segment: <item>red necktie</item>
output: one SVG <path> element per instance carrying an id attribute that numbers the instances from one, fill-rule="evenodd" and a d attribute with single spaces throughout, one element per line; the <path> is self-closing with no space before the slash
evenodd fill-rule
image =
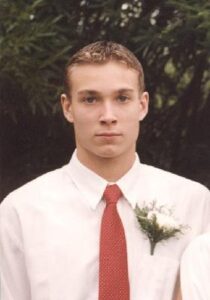
<path id="1" fill-rule="evenodd" d="M 128 273 L 127 258 L 126 243 L 123 225 L 119 216 L 117 209 L 117 203 L 118 199 L 122 196 L 122 194 L 118 186 L 116 184 L 107 186 L 104 193 L 104 198 L 106 201 L 106 207 L 103 216 L 101 225 L 100 248 L 100 255 L 99 278 L 99 300 L 129 300 L 129 288 Z"/>

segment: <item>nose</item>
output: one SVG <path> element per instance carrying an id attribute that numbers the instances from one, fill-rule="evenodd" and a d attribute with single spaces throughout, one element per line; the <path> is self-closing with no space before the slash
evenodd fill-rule
<path id="1" fill-rule="evenodd" d="M 115 111 L 114 106 L 113 104 L 109 102 L 104 102 L 102 106 L 99 120 L 101 124 L 115 124 L 117 121 L 117 119 Z"/>

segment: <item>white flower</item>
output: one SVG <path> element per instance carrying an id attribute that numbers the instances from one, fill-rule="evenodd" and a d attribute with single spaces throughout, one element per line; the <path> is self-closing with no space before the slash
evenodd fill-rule
<path id="1" fill-rule="evenodd" d="M 153 210 L 148 213 L 147 218 L 151 220 L 152 219 L 153 219 L 155 215 L 156 219 L 156 220 L 158 224 L 160 227 L 173 228 L 178 228 L 179 226 L 175 220 L 175 219 L 168 215 L 166 215 L 155 210 Z"/>
<path id="2" fill-rule="evenodd" d="M 156 201 L 154 201 L 148 205 L 141 208 L 139 208 L 137 204 L 135 211 L 137 219 L 141 229 L 146 236 L 149 240 L 150 244 L 150 254 L 153 255 L 155 247 L 156 247 L 157 243 L 165 241 L 173 237 L 176 237 L 184 232 L 185 226 L 178 224 L 172 214 L 172 209 L 168 209 L 165 205 L 157 206 Z"/>

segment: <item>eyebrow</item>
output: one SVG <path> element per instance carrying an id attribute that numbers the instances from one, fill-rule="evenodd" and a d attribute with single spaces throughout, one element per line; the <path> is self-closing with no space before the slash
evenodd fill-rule
<path id="1" fill-rule="evenodd" d="M 98 94 L 100 93 L 94 90 L 82 90 L 78 92 L 79 95 L 88 94 Z"/>
<path id="2" fill-rule="evenodd" d="M 78 95 L 90 94 L 91 95 L 100 94 L 100 92 L 95 90 L 91 90 L 85 89 L 86 90 L 82 90 L 78 92 Z M 123 88 L 115 91 L 112 92 L 117 93 L 125 93 L 125 92 L 129 93 L 133 93 L 134 91 L 133 89 L 127 88 Z"/>
<path id="3" fill-rule="evenodd" d="M 127 92 L 131 93 L 135 91 L 134 90 L 129 88 L 125 88 L 121 89 L 115 92 L 123 93 Z"/>

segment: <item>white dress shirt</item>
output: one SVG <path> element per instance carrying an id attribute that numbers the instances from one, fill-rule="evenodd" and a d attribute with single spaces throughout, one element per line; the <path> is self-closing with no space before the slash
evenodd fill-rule
<path id="1" fill-rule="evenodd" d="M 181 262 L 181 274 L 182 296 L 183 300 L 210 300 L 210 233 L 206 233 L 194 239 L 187 248 L 184 253 Z"/>
<path id="2" fill-rule="evenodd" d="M 107 182 L 80 163 L 75 153 L 68 165 L 40 177 L 27 184 L 10 194 L 3 202 L 0 207 L 0 264 L 2 291 L 1 300 L 98 300 L 99 244 L 101 220 L 105 205 L 102 198 Z M 124 195 L 117 205 L 124 226 L 127 244 L 128 262 L 131 300 L 171 300 L 179 266 L 180 259 L 184 249 L 191 239 L 205 230 L 210 219 L 210 193 L 204 186 L 184 178 L 141 163 L 136 155 L 136 161 L 130 170 L 117 182 Z M 166 205 L 174 208 L 174 215 L 180 224 L 190 226 L 179 239 L 172 238 L 162 243 L 157 244 L 154 255 L 150 256 L 150 248 L 148 240 L 140 229 L 133 210 L 138 202 L 139 207 L 155 200 L 160 205 Z"/>

